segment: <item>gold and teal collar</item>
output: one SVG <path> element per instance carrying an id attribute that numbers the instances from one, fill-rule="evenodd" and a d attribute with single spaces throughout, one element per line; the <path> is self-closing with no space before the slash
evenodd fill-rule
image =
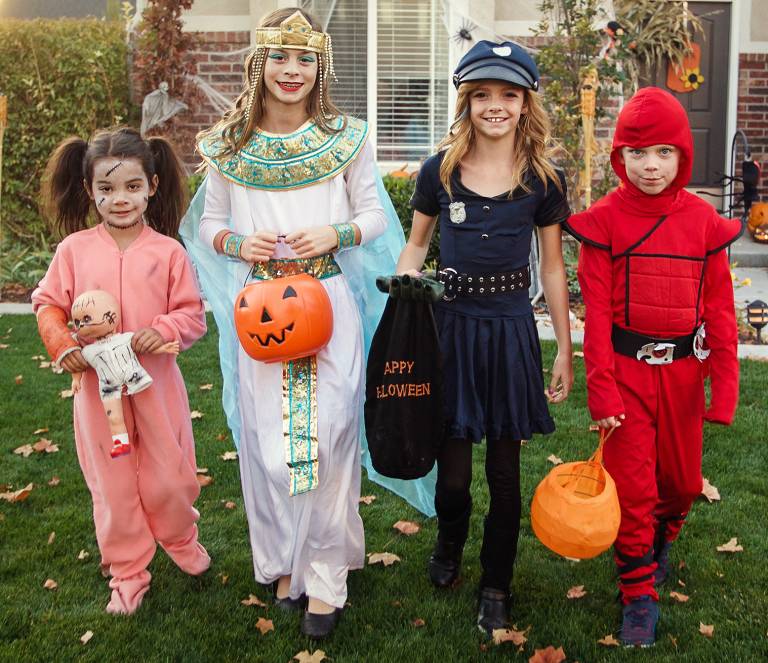
<path id="1" fill-rule="evenodd" d="M 238 153 L 220 160 L 213 157 L 224 147 L 220 138 L 203 140 L 198 145 L 198 150 L 205 162 L 225 178 L 249 188 L 273 190 L 288 190 L 312 185 L 331 178 L 344 171 L 362 149 L 368 134 L 367 122 L 356 118 L 348 117 L 346 127 L 338 133 L 326 134 L 313 121 L 289 135 L 274 135 L 257 131 Z M 343 118 L 339 117 L 333 122 L 336 129 L 342 126 Z"/>

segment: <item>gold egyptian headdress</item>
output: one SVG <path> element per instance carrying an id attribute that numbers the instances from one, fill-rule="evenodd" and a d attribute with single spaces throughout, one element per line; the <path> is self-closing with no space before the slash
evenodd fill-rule
<path id="1" fill-rule="evenodd" d="M 337 81 L 334 68 L 331 36 L 327 33 L 315 31 L 302 12 L 297 10 L 276 27 L 257 27 L 254 31 L 254 45 L 256 53 L 252 59 L 248 74 L 250 87 L 245 119 L 248 124 L 258 82 L 262 75 L 265 56 L 268 48 L 291 49 L 316 52 L 322 56 L 318 73 L 320 107 L 324 117 L 331 117 L 327 114 L 324 102 L 324 89 L 330 76 Z"/>

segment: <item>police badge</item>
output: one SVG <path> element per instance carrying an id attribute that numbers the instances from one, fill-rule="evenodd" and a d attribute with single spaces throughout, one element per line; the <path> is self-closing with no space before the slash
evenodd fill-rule
<path id="1" fill-rule="evenodd" d="M 464 202 L 454 202 L 449 204 L 449 208 L 450 218 L 451 222 L 457 224 L 463 223 L 466 219 L 466 215 L 465 206 Z"/>

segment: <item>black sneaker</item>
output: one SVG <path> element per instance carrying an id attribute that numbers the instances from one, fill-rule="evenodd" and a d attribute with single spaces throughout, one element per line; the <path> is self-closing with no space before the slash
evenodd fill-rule
<path id="1" fill-rule="evenodd" d="M 659 610 L 657 602 L 647 595 L 643 595 L 632 599 L 623 609 L 623 620 L 619 638 L 624 647 L 649 647 L 655 644 L 657 623 L 659 619 Z"/>
<path id="2" fill-rule="evenodd" d="M 492 636 L 493 630 L 508 628 L 508 619 L 510 598 L 508 592 L 503 591 L 491 588 L 481 588 L 479 595 L 477 621 L 478 628 L 490 637 Z"/>

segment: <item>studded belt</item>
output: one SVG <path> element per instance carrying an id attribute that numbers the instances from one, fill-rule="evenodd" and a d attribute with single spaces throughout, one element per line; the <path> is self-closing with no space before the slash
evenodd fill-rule
<path id="1" fill-rule="evenodd" d="M 480 297 L 511 293 L 529 289 L 531 284 L 530 267 L 526 266 L 519 269 L 508 272 L 485 273 L 473 274 L 457 272 L 454 268 L 443 268 L 437 272 L 437 278 L 445 287 L 444 300 L 451 301 L 458 296 L 465 297 Z"/>

